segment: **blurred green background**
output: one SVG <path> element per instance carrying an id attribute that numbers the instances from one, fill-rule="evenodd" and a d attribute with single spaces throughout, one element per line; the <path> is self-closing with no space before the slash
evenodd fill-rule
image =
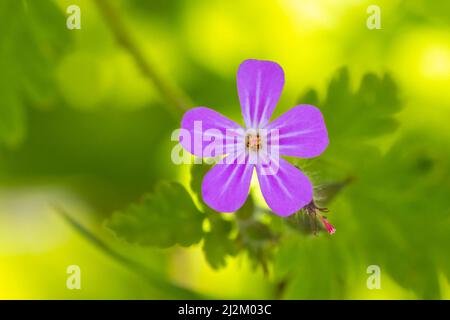
<path id="1" fill-rule="evenodd" d="M 450 295 L 450 129 L 450 3 L 446 1 L 356 0 L 337 1 L 329 0 L 207 0 L 187 1 L 1 0 L 0 11 L 0 299 L 119 299 L 178 298 L 391 299 L 448 299 Z M 329 219 L 337 228 L 336 235 L 312 234 L 305 227 L 307 221 L 282 221 L 268 212 L 251 213 L 257 236 L 253 236 L 245 223 L 231 215 L 213 213 L 202 239 L 193 245 L 162 248 L 119 236 L 106 226 L 113 212 L 124 211 L 154 189 L 160 180 L 177 181 L 187 188 L 199 208 L 202 202 L 196 198 L 189 165 L 174 166 L 170 157 L 175 143 L 169 137 L 182 118 L 177 105 L 163 92 L 165 87 L 176 97 L 190 96 L 189 108 L 198 105 L 211 107 L 240 122 L 241 115 L 236 92 L 235 76 L 238 65 L 247 58 L 274 60 L 285 69 L 286 85 L 275 116 L 299 103 L 315 103 L 323 110 L 330 135 L 330 147 L 319 159 L 299 163 L 319 186 L 329 186 L 335 196 L 328 201 Z M 75 264 L 81 267 L 81 290 L 66 289 L 66 267 Z M 373 3 L 381 7 L 381 30 L 370 30 L 366 27 L 367 7 Z M 81 30 L 70 30 L 66 28 L 67 7 L 73 3 L 81 8 Z M 369 290 L 366 286 L 367 265 L 381 266 L 381 290 Z M 264 211 L 264 203 L 256 185 L 251 189 L 257 207 Z M 177 232 L 187 226 L 174 220 L 166 232 Z M 240 243 L 238 248 L 230 249 L 229 242 Z M 165 231 L 164 223 L 154 228 Z"/>

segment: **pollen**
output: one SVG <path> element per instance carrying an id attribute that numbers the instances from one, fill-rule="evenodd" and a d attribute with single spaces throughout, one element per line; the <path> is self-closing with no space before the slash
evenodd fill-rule
<path id="1" fill-rule="evenodd" d="M 259 134 L 255 134 L 257 135 L 247 135 L 246 138 L 246 147 L 251 150 L 254 151 L 258 151 L 261 147 L 261 138 Z"/>

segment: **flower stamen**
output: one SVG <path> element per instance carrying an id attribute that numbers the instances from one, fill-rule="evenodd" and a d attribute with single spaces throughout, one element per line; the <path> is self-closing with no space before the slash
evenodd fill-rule
<path id="1" fill-rule="evenodd" d="M 250 134 L 249 133 L 246 137 L 246 147 L 251 150 L 256 152 L 257 151 L 261 148 L 261 138 L 259 134 L 254 135 Z"/>

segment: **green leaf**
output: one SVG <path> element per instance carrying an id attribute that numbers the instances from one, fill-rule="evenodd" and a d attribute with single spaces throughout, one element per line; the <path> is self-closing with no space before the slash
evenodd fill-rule
<path id="1" fill-rule="evenodd" d="M 308 89 L 299 100 L 299 103 L 305 104 L 318 105 L 319 103 L 319 99 L 317 91 L 313 89 Z"/>
<path id="2" fill-rule="evenodd" d="M 206 259 L 213 269 L 217 269 L 226 266 L 226 260 L 227 256 L 235 256 L 238 252 L 238 247 L 235 240 L 230 237 L 233 229 L 233 221 L 223 219 L 220 214 L 216 213 L 209 217 L 211 230 L 205 234 L 203 247 L 203 251 Z"/>
<path id="3" fill-rule="evenodd" d="M 346 266 L 355 265 L 355 262 L 350 260 L 352 256 L 357 257 L 358 253 L 349 254 L 352 247 L 344 248 L 340 248 L 340 242 L 323 236 L 310 237 L 306 238 L 297 234 L 288 237 L 280 244 L 275 257 L 274 266 L 274 277 L 277 282 L 287 283 L 280 294 L 280 298 L 287 299 L 325 299 L 329 298 L 340 299 L 345 297 L 348 281 L 348 271 Z M 364 276 L 365 269 L 361 268 L 361 274 Z"/>
<path id="4" fill-rule="evenodd" d="M 207 213 L 215 213 L 215 211 L 205 204 L 202 198 L 202 184 L 203 178 L 207 172 L 211 169 L 212 166 L 207 164 L 203 162 L 204 163 L 198 164 L 193 164 L 191 167 L 191 174 L 190 187 L 197 197 L 198 200 L 201 204 L 203 210 Z"/>
<path id="5" fill-rule="evenodd" d="M 279 234 L 273 231 L 268 224 L 269 223 L 256 220 L 256 216 L 248 216 L 248 218 L 238 220 L 238 231 L 237 241 L 242 249 L 244 250 L 253 261 L 255 267 L 259 265 L 263 266 L 263 270 L 267 275 L 268 271 L 268 263 L 271 259 L 273 254 L 273 250 L 278 242 Z M 244 207 L 244 211 L 250 212 L 248 209 L 251 205 L 247 205 L 247 210 Z M 248 203 L 252 203 L 250 200 Z"/>
<path id="6" fill-rule="evenodd" d="M 236 218 L 240 220 L 247 220 L 252 218 L 254 214 L 255 209 L 255 205 L 253 199 L 253 198 L 250 194 L 242 207 L 234 214 L 236 214 Z"/>
<path id="7" fill-rule="evenodd" d="M 325 152 L 317 159 L 300 160 L 296 161 L 312 179 L 315 186 L 343 181 L 350 179 L 357 178 L 360 173 L 379 162 L 381 158 L 380 150 L 376 146 L 375 142 L 396 130 L 398 124 L 395 118 L 397 112 L 401 111 L 401 104 L 397 87 L 395 83 L 389 74 L 379 76 L 369 72 L 363 76 L 357 89 L 352 90 L 349 72 L 346 68 L 341 68 L 330 82 L 324 99 L 320 100 L 316 90 L 309 89 L 299 101 L 301 103 L 310 103 L 319 107 L 323 113 L 327 127 L 330 143 Z"/>
<path id="8" fill-rule="evenodd" d="M 353 93 L 350 87 L 350 79 L 348 70 L 344 68 L 338 72 L 336 77 L 330 83 L 327 96 L 321 107 L 325 117 L 330 136 L 334 138 L 334 141 L 348 137 L 352 137 L 353 140 L 359 140 L 367 138 L 372 138 L 387 133 L 391 132 L 396 128 L 394 120 L 392 116 L 400 110 L 400 102 L 397 95 L 397 89 L 391 77 L 387 74 L 381 78 L 374 74 L 369 73 L 364 76 L 357 91 Z M 335 109 L 339 106 L 339 110 Z"/>
<path id="9" fill-rule="evenodd" d="M 145 196 L 140 203 L 133 204 L 123 212 L 114 213 L 110 220 L 106 221 L 106 226 L 110 229 L 120 238 L 132 243 L 148 246 L 156 246 L 164 248 L 178 244 L 184 246 L 189 246 L 200 241 L 203 235 L 202 224 L 205 216 L 196 208 L 190 196 L 183 186 L 177 183 L 160 183 L 153 194 Z"/>
<path id="10" fill-rule="evenodd" d="M 371 260 L 379 262 L 399 284 L 413 291 L 421 298 L 439 298 L 439 273 L 441 269 L 449 277 L 450 260 L 447 253 L 448 249 L 444 244 L 449 242 L 448 228 L 450 227 L 448 197 L 450 190 L 450 147 L 448 142 L 437 141 L 422 133 L 416 133 L 405 136 L 395 143 L 383 159 L 364 174 L 359 181 L 358 188 L 349 188 L 348 195 L 355 212 L 365 212 L 354 216 L 361 230 L 361 240 L 366 250 L 366 254 Z"/>
<path id="11" fill-rule="evenodd" d="M 13 147 L 21 143 L 24 138 L 26 130 L 25 121 L 25 114 L 23 105 L 20 102 L 15 94 L 7 89 L 0 83 L 0 93 L 2 101 L 2 105 L 0 108 L 0 144 L 3 144 L 9 147 Z"/>
<path id="12" fill-rule="evenodd" d="M 53 2 L 44 0 L 26 1 L 5 0 L 0 2 L 0 28 L 2 32 L 0 43 L 0 143 L 10 147 L 17 146 L 23 141 L 26 131 L 25 103 L 30 102 L 32 106 L 45 107 L 51 103 L 56 95 L 56 86 L 54 86 L 53 72 L 58 59 L 66 48 L 70 38 L 65 27 L 65 17 Z"/>
<path id="13" fill-rule="evenodd" d="M 324 112 L 330 138 L 330 147 L 318 161 L 307 161 L 307 171 L 316 173 L 314 179 L 324 188 L 315 191 L 319 197 L 331 202 L 329 219 L 338 230 L 332 237 L 321 233 L 315 237 L 306 236 L 290 228 L 285 230 L 274 260 L 275 279 L 285 285 L 280 297 L 294 299 L 335 298 L 345 298 L 354 287 L 365 289 L 366 267 L 375 263 L 388 276 L 401 286 L 419 298 L 439 298 L 439 275 L 443 272 L 449 278 L 450 262 L 448 253 L 449 231 L 450 225 L 448 199 L 450 192 L 450 147 L 448 142 L 423 132 L 403 133 L 383 155 L 378 149 L 378 138 L 394 130 L 394 115 L 400 108 L 396 87 L 390 76 L 378 77 L 371 74 L 365 75 L 357 92 L 350 90 L 348 73 L 344 68 L 331 82 L 325 103 L 319 105 Z M 381 291 L 382 297 L 390 297 L 391 292 Z M 309 92 L 309 102 L 315 97 Z M 289 225 L 294 218 L 286 219 Z"/>

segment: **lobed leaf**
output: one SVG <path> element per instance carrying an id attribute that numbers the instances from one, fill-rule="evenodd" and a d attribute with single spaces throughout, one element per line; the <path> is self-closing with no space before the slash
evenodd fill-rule
<path id="1" fill-rule="evenodd" d="M 117 212 L 106 222 L 106 226 L 114 232 L 116 236 L 131 243 L 135 243 L 146 246 L 155 246 L 166 248 L 178 244 L 182 246 L 188 246 L 197 243 L 201 240 L 203 235 L 202 224 L 205 216 L 197 209 L 185 188 L 180 184 L 172 182 L 173 183 L 160 183 L 153 194 L 145 196 L 141 202 L 133 204 L 123 212 Z"/>

